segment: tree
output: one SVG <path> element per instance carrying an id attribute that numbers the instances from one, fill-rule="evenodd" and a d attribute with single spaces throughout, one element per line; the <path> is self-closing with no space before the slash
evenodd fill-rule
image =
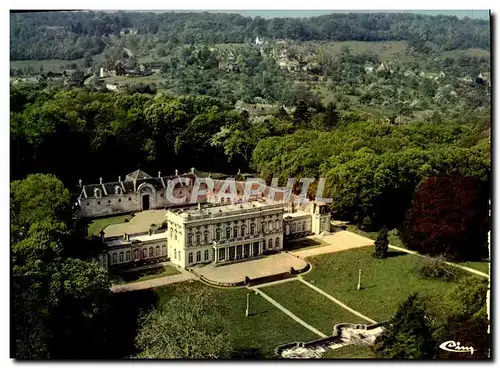
<path id="1" fill-rule="evenodd" d="M 400 305 L 396 313 L 388 322 L 388 324 L 384 331 L 376 340 L 373 348 L 375 353 L 378 358 L 387 359 L 431 359 L 433 356 L 433 351 L 435 342 L 432 337 L 432 329 L 427 316 L 427 313 L 422 301 L 417 294 L 411 294 L 407 300 Z"/>
<path id="2" fill-rule="evenodd" d="M 229 334 L 219 307 L 215 306 L 207 291 L 203 291 L 193 296 L 175 297 L 144 315 L 141 321 L 141 325 L 136 340 L 137 346 L 141 350 L 138 357 L 154 359 L 217 359 L 230 358 L 232 351 L 232 347 Z"/>
<path id="3" fill-rule="evenodd" d="M 436 329 L 434 333 L 434 340 L 441 342 L 452 340 L 460 342 L 462 346 L 472 346 L 474 349 L 474 354 L 459 354 L 443 350 L 438 347 L 435 349 L 437 359 L 485 359 L 490 357 L 490 336 L 488 333 L 488 327 L 489 323 L 487 309 L 487 299 L 488 281 L 474 276 L 460 279 L 455 287 L 448 292 L 440 302 L 435 304 L 436 325 Z"/>
<path id="4" fill-rule="evenodd" d="M 387 258 L 388 248 L 389 243 L 387 230 L 384 226 L 379 232 L 377 236 L 377 238 L 374 244 L 375 248 L 374 257 L 382 259 Z"/>
<path id="5" fill-rule="evenodd" d="M 93 60 L 92 56 L 90 52 L 86 52 L 84 55 L 84 61 L 83 65 L 84 67 L 88 67 L 92 66 Z"/>
<path id="6" fill-rule="evenodd" d="M 476 260 L 481 259 L 487 254 L 488 204 L 488 192 L 484 184 L 471 177 L 451 176 L 441 176 L 428 178 L 419 186 L 414 196 L 411 207 L 408 211 L 400 231 L 402 240 L 407 248 L 430 256 L 442 255 L 448 259 L 455 260 Z"/>

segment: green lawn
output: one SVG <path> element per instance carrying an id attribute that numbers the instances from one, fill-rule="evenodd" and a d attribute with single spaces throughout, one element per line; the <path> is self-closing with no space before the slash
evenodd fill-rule
<path id="1" fill-rule="evenodd" d="M 328 349 L 322 357 L 322 359 L 375 359 L 375 357 L 371 350 L 370 346 L 363 346 L 350 345 L 336 349 Z"/>
<path id="2" fill-rule="evenodd" d="M 436 303 L 456 284 L 452 282 L 446 282 L 440 279 L 430 279 L 419 277 L 415 271 L 415 264 L 421 261 L 421 257 L 397 251 L 389 251 L 388 259 L 377 259 L 372 257 L 373 247 L 365 247 L 329 254 L 307 258 L 313 266 L 311 271 L 302 277 L 352 308 L 377 321 L 384 321 L 391 317 L 401 303 L 413 292 L 418 292 L 423 296 L 428 297 L 429 302 Z M 361 279 L 362 289 L 357 291 L 358 273 L 359 269 L 363 270 Z M 474 275 L 457 269 L 458 278 Z"/>
<path id="3" fill-rule="evenodd" d="M 261 290 L 307 323 L 319 330 L 327 335 L 331 335 L 335 324 L 347 322 L 352 323 L 370 323 L 351 313 L 338 305 L 329 299 L 310 288 L 299 281 L 291 281 L 262 288 Z"/>
<path id="4" fill-rule="evenodd" d="M 121 76 L 107 77 L 102 79 L 107 83 L 130 84 L 137 84 L 141 83 L 146 84 L 160 83 L 166 78 L 161 75 L 157 75 L 153 75 L 145 76 Z"/>
<path id="5" fill-rule="evenodd" d="M 297 250 L 301 250 L 320 247 L 321 246 L 325 246 L 329 245 L 329 244 L 319 239 L 300 239 L 302 240 L 293 241 L 289 241 L 285 243 L 285 249 L 290 251 Z"/>
<path id="6" fill-rule="evenodd" d="M 477 270 L 484 273 L 489 274 L 489 262 L 485 261 L 481 262 L 477 262 L 469 261 L 468 262 L 464 262 L 458 263 L 458 264 Z"/>
<path id="7" fill-rule="evenodd" d="M 124 215 L 108 217 L 104 218 L 96 219 L 90 222 L 88 228 L 88 235 L 98 235 L 101 231 L 102 230 L 109 225 L 117 223 L 121 223 L 125 221 L 125 219 L 131 219 L 133 215 L 131 214 L 127 214 L 129 215 Z"/>
<path id="8" fill-rule="evenodd" d="M 476 262 L 470 261 L 466 262 L 456 263 L 488 274 L 489 274 L 489 261 L 478 261 Z M 388 237 L 390 245 L 392 245 L 403 248 L 406 248 L 397 234 L 397 231 L 394 229 L 388 232 Z M 369 238 L 375 240 L 377 237 L 378 232 L 366 232 L 357 228 L 353 225 L 349 225 L 347 230 L 352 232 Z"/>
<path id="9" fill-rule="evenodd" d="M 295 341 L 309 341 L 319 337 L 314 334 L 276 308 L 261 296 L 251 293 L 250 298 L 250 317 L 245 316 L 247 289 L 220 289 L 210 287 L 197 281 L 169 285 L 164 287 L 154 289 L 160 303 L 164 302 L 173 296 L 184 296 L 195 291 L 203 289 L 211 294 L 212 302 L 220 306 L 221 312 L 228 321 L 232 338 L 236 347 L 256 351 L 268 358 L 272 358 L 274 354 L 274 348 L 279 345 Z"/>
<path id="10" fill-rule="evenodd" d="M 158 267 L 152 268 L 136 271 L 122 272 L 117 275 L 124 281 L 128 283 L 132 282 L 136 282 L 143 281 L 160 277 L 175 275 L 181 273 L 176 269 L 169 265 L 166 265 Z"/>

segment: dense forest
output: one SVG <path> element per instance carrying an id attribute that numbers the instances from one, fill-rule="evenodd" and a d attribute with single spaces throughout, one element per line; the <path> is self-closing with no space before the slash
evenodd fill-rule
<path id="1" fill-rule="evenodd" d="M 366 13 L 332 14 L 307 18 L 276 18 L 266 19 L 259 17 L 252 18 L 234 14 L 190 13 L 160 13 L 122 12 L 110 13 L 87 11 L 89 12 L 54 12 L 11 14 L 11 60 L 44 59 L 64 59 L 68 60 L 81 58 L 87 51 L 94 55 L 102 52 L 106 44 L 101 37 L 119 33 L 124 28 L 136 28 L 140 36 L 155 35 L 156 42 L 173 44 L 226 43 L 240 43 L 251 42 L 257 36 L 272 39 L 288 39 L 300 41 L 347 40 L 372 41 L 406 40 L 415 44 L 429 42 L 435 43 L 443 50 L 463 49 L 472 47 L 490 49 L 490 30 L 488 21 L 465 18 L 461 19 L 451 16 L 429 16 L 399 13 Z"/>

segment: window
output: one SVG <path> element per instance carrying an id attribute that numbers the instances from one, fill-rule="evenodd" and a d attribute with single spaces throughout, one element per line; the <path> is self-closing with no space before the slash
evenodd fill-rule
<path id="1" fill-rule="evenodd" d="M 263 244 L 263 250 L 266 250 L 266 243 L 264 239 Z"/>
<path id="2" fill-rule="evenodd" d="M 226 252 L 225 250 L 227 249 L 223 248 L 220 248 L 219 251 L 219 260 L 221 261 L 225 260 L 226 256 Z"/>
<path id="3" fill-rule="evenodd" d="M 174 251 L 174 259 L 177 259 L 177 252 L 175 248 Z"/>
<path id="4" fill-rule="evenodd" d="M 280 246 L 280 240 L 278 236 L 275 240 L 275 248 L 279 248 Z"/>
<path id="5" fill-rule="evenodd" d="M 243 246 L 242 245 L 239 245 L 236 247 L 236 251 L 237 259 L 241 259 L 242 257 L 242 250 Z"/>
<path id="6" fill-rule="evenodd" d="M 124 253 L 122 252 L 120 252 L 119 257 L 119 262 L 122 263 L 124 262 Z"/>
<path id="7" fill-rule="evenodd" d="M 262 224 L 262 231 L 265 232 L 266 232 L 266 224 L 264 221 Z"/>
<path id="8" fill-rule="evenodd" d="M 229 239 L 230 237 L 230 228 L 228 227 L 226 227 L 226 239 Z"/>
<path id="9" fill-rule="evenodd" d="M 220 228 L 217 228 L 216 231 L 216 240 L 219 241 L 221 236 L 221 232 Z"/>
<path id="10" fill-rule="evenodd" d="M 268 224 L 268 228 L 270 232 L 273 228 L 272 223 L 272 221 L 269 221 Z"/>
<path id="11" fill-rule="evenodd" d="M 244 258 L 249 258 L 250 254 L 250 244 L 245 244 L 244 247 Z"/>
<path id="12" fill-rule="evenodd" d="M 208 231 L 204 231 L 204 242 L 208 242 Z"/>
<path id="13" fill-rule="evenodd" d="M 241 236 L 245 236 L 245 232 L 246 228 L 245 225 L 242 225 L 241 228 Z"/>
<path id="14" fill-rule="evenodd" d="M 130 261 L 130 255 L 131 255 L 130 251 L 126 251 L 126 261 Z"/>
<path id="15" fill-rule="evenodd" d="M 133 252 L 134 261 L 136 259 L 138 259 L 137 250 L 138 249 L 134 249 Z"/>
<path id="16" fill-rule="evenodd" d="M 272 249 L 272 239 L 269 239 L 268 242 L 268 249 Z"/>
<path id="17" fill-rule="evenodd" d="M 112 257 L 113 261 L 112 264 L 116 264 L 117 262 L 117 255 L 115 252 Z"/>
<path id="18" fill-rule="evenodd" d="M 255 231 L 255 224 L 252 223 L 250 226 L 250 235 L 254 235 Z"/>
<path id="19" fill-rule="evenodd" d="M 199 244 L 201 243 L 201 236 L 200 232 L 197 232 L 196 235 L 196 243 Z"/>
<path id="20" fill-rule="evenodd" d="M 201 253 L 199 250 L 196 254 L 196 261 L 199 262 L 201 261 Z"/>
<path id="21" fill-rule="evenodd" d="M 119 197 L 118 202 L 121 202 L 121 198 L 120 199 Z"/>
<path id="22" fill-rule="evenodd" d="M 235 226 L 233 229 L 233 237 L 237 237 L 238 235 L 238 228 Z"/>
<path id="23" fill-rule="evenodd" d="M 190 264 L 193 263 L 193 254 L 191 253 L 189 253 L 188 263 Z"/>
<path id="24" fill-rule="evenodd" d="M 102 202 L 98 201 L 97 204 L 100 205 L 101 203 Z"/>
<path id="25" fill-rule="evenodd" d="M 108 200 L 108 204 L 112 203 L 111 202 L 111 200 Z"/>
<path id="26" fill-rule="evenodd" d="M 302 225 L 302 231 L 306 231 L 306 222 L 303 222 Z"/>
<path id="27" fill-rule="evenodd" d="M 122 189 L 118 186 L 116 186 L 115 189 L 115 194 L 117 195 L 121 195 L 122 193 Z"/>
<path id="28" fill-rule="evenodd" d="M 204 255 L 204 259 L 206 262 L 209 258 L 209 251 L 207 250 L 205 250 Z"/>
<path id="29" fill-rule="evenodd" d="M 101 189 L 97 188 L 95 188 L 94 191 L 94 195 L 96 198 L 100 198 L 102 197 L 102 193 Z"/>
<path id="30" fill-rule="evenodd" d="M 192 235 L 190 234 L 188 234 L 188 245 L 191 246 L 192 242 Z"/>
<path id="31" fill-rule="evenodd" d="M 150 247 L 149 250 L 149 257 L 153 257 L 154 256 L 154 252 L 153 247 Z"/>
<path id="32" fill-rule="evenodd" d="M 162 247 L 162 255 L 165 256 L 166 256 L 166 247 L 164 244 Z"/>
<path id="33" fill-rule="evenodd" d="M 130 198 L 129 196 L 128 201 L 131 201 L 131 197 Z"/>
<path id="34" fill-rule="evenodd" d="M 278 229 L 280 228 L 280 221 L 279 220 L 275 220 L 275 228 Z"/>
<path id="35" fill-rule="evenodd" d="M 293 223 L 292 226 L 292 233 L 295 233 L 296 231 L 296 223 Z"/>
<path id="36" fill-rule="evenodd" d="M 160 247 L 158 246 L 156 246 L 155 252 L 155 256 L 159 257 L 160 255 Z"/>

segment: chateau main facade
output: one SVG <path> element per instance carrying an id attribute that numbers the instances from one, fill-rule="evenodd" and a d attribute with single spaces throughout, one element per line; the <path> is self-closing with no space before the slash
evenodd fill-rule
<path id="1" fill-rule="evenodd" d="M 150 181 L 165 182 L 173 177 L 153 178 L 144 173 L 137 171 L 125 177 L 131 192 L 107 195 L 110 201 L 131 197 L 130 207 L 106 206 L 101 197 L 96 196 L 91 200 L 102 202 L 89 207 L 85 217 L 92 217 L 107 212 L 96 206 L 102 206 L 122 212 L 131 207 L 133 212 L 155 208 L 165 210 L 159 214 L 159 223 L 152 227 L 148 224 L 140 231 L 106 234 L 106 228 L 100 235 L 106 250 L 95 259 L 103 267 L 126 267 L 146 263 L 155 263 L 169 260 L 176 265 L 183 268 L 206 264 L 221 265 L 282 251 L 287 239 L 322 233 L 330 231 L 330 216 L 324 204 L 315 202 L 299 205 L 282 200 L 272 200 L 261 195 L 244 200 L 241 192 L 245 182 L 237 182 L 240 195 L 229 200 L 226 195 L 208 195 L 196 205 L 183 204 L 173 206 L 163 200 L 165 196 L 163 185 L 156 187 Z M 179 196 L 192 192 L 192 184 L 179 187 Z M 87 186 L 83 190 L 105 187 L 110 187 L 109 183 Z M 80 197 L 80 203 L 84 205 L 90 197 Z M 149 207 L 144 205 L 145 201 L 144 196 L 150 196 Z M 194 176 L 194 169 L 191 174 L 184 174 Z"/>

